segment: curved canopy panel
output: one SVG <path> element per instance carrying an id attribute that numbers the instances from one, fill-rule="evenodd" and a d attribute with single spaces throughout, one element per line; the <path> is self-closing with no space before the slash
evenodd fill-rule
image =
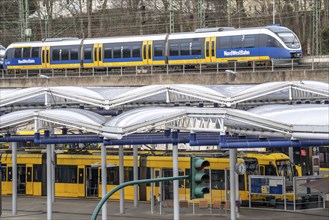
<path id="1" fill-rule="evenodd" d="M 23 125 L 27 123 L 34 123 L 37 119 L 37 123 L 41 122 L 50 123 L 54 124 L 58 126 L 64 126 L 70 128 L 75 128 L 90 132 L 97 133 L 97 134 L 101 133 L 101 129 L 103 124 L 108 120 L 104 117 L 95 113 L 89 111 L 78 109 L 54 109 L 44 110 L 32 109 L 30 110 L 25 110 L 13 112 L 5 115 L 0 116 L 0 122 L 1 120 L 0 128 L 1 130 L 10 129 L 11 127 L 15 127 Z M 40 125 L 39 129 L 43 127 Z"/>
<path id="2" fill-rule="evenodd" d="M 85 104 L 100 107 L 106 109 L 117 108 L 122 105 L 129 104 L 156 103 L 160 104 L 201 102 L 214 103 L 229 107 L 239 103 L 249 103 L 252 101 L 261 101 L 265 103 L 277 102 L 278 100 L 288 102 L 294 100 L 324 100 L 328 101 L 329 95 L 329 84 L 320 82 L 308 81 L 295 81 L 291 82 L 274 82 L 257 85 L 219 85 L 207 86 L 184 84 L 162 85 L 153 85 L 136 88 L 131 87 L 97 88 L 67 87 L 31 88 L 7 91 L 1 89 L 0 103 L 0 107 L 15 105 L 24 105 L 28 103 L 48 106 L 54 104 L 58 105 L 63 104 Z"/>

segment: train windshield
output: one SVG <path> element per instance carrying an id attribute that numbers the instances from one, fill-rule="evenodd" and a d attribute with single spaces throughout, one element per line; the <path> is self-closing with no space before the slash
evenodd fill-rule
<path id="1" fill-rule="evenodd" d="M 300 44 L 298 39 L 293 33 L 289 32 L 280 32 L 282 33 L 277 33 L 278 35 L 289 48 L 296 49 L 300 48 Z"/>
<path id="2" fill-rule="evenodd" d="M 278 175 L 281 176 L 285 176 L 287 178 L 291 179 L 293 176 L 293 172 L 291 164 L 292 163 L 288 160 L 277 160 L 276 163 L 278 171 Z"/>

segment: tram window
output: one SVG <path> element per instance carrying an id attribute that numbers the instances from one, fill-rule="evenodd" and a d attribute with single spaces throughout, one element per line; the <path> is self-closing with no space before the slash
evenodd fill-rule
<path id="1" fill-rule="evenodd" d="M 227 36 L 223 37 L 221 37 L 217 38 L 217 42 L 219 42 L 218 45 L 219 49 L 223 50 L 224 49 L 230 49 L 231 47 L 231 37 Z"/>
<path id="2" fill-rule="evenodd" d="M 232 36 L 232 48 L 242 48 L 242 35 L 238 35 L 240 36 Z"/>
<path id="3" fill-rule="evenodd" d="M 178 44 L 171 44 L 169 50 L 169 55 L 172 56 L 179 56 L 179 48 Z"/>
<path id="4" fill-rule="evenodd" d="M 269 165 L 265 165 L 265 175 L 271 176 L 275 176 L 277 175 L 276 173 L 276 169 L 274 165 L 270 164 Z"/>
<path id="5" fill-rule="evenodd" d="M 243 43 L 244 43 L 244 46 L 242 47 L 247 48 L 254 48 L 255 46 L 255 35 L 245 35 Z"/>
<path id="6" fill-rule="evenodd" d="M 225 189 L 225 177 L 224 170 L 211 170 L 211 184 L 212 189 L 216 189 L 223 190 Z"/>
<path id="7" fill-rule="evenodd" d="M 55 171 L 55 178 L 57 183 L 77 183 L 77 166 L 71 165 L 57 165 Z"/>
<path id="8" fill-rule="evenodd" d="M 200 42 L 193 42 L 192 45 L 192 55 L 201 55 L 202 53 L 202 47 Z"/>
<path id="9" fill-rule="evenodd" d="M 8 167 L 8 181 L 12 181 L 12 167 Z"/>
<path id="10" fill-rule="evenodd" d="M 33 165 L 33 182 L 41 182 L 42 180 L 42 165 Z"/>
<path id="11" fill-rule="evenodd" d="M 163 46 L 161 45 L 154 45 L 154 55 L 155 57 L 159 56 L 163 56 Z"/>
<path id="12" fill-rule="evenodd" d="M 117 167 L 110 167 L 108 168 L 107 169 L 107 184 L 110 185 L 119 185 L 119 168 Z"/>
<path id="13" fill-rule="evenodd" d="M 104 48 L 104 59 L 111 59 L 112 57 L 112 48 Z"/>
<path id="14" fill-rule="evenodd" d="M 133 167 L 125 167 L 124 170 L 124 180 L 127 181 L 132 181 L 133 179 Z"/>
<path id="15" fill-rule="evenodd" d="M 82 184 L 83 184 L 84 180 L 83 182 L 84 178 L 84 169 L 83 168 L 79 168 L 79 183 Z"/>
<path id="16" fill-rule="evenodd" d="M 40 48 L 38 47 L 33 47 L 32 49 L 32 53 L 31 57 L 33 58 L 37 58 L 40 57 L 39 54 Z"/>
<path id="17" fill-rule="evenodd" d="M 52 54 L 52 60 L 60 60 L 60 50 L 58 49 L 53 49 Z"/>
<path id="18" fill-rule="evenodd" d="M 79 59 L 78 52 L 78 48 L 72 48 L 70 51 L 70 60 L 78 60 Z"/>
<path id="19" fill-rule="evenodd" d="M 141 47 L 139 46 L 133 46 L 132 49 L 132 57 L 141 57 Z"/>
<path id="20" fill-rule="evenodd" d="M 30 58 L 31 57 L 30 52 L 31 52 L 31 48 L 23 48 L 23 58 Z"/>
<path id="21" fill-rule="evenodd" d="M 6 164 L 1 164 L 1 171 L 2 177 L 2 181 L 6 181 Z"/>
<path id="22" fill-rule="evenodd" d="M 113 58 L 121 58 L 121 47 L 114 47 L 113 52 Z"/>
<path id="23" fill-rule="evenodd" d="M 84 59 L 92 59 L 92 49 L 94 48 L 89 48 L 91 47 L 87 48 L 84 48 Z"/>
<path id="24" fill-rule="evenodd" d="M 27 167 L 27 175 L 26 173 L 27 179 L 26 180 L 27 182 L 31 182 L 32 180 L 32 167 Z"/>
<path id="25" fill-rule="evenodd" d="M 14 58 L 21 58 L 22 56 L 22 48 L 15 48 L 14 51 Z"/>
<path id="26" fill-rule="evenodd" d="M 245 190 L 245 180 L 244 182 L 245 178 L 244 180 L 244 175 L 240 175 L 238 176 L 239 186 L 239 190 Z"/>
<path id="27" fill-rule="evenodd" d="M 69 50 L 67 49 L 62 49 L 61 52 L 61 60 L 69 60 Z"/>
<path id="28" fill-rule="evenodd" d="M 190 55 L 190 43 L 181 43 L 180 46 L 180 55 Z"/>

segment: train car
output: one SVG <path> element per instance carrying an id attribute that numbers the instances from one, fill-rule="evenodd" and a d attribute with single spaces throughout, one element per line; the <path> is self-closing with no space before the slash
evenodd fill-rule
<path id="1" fill-rule="evenodd" d="M 26 42 L 14 43 L 8 46 L 5 57 L 5 66 L 8 70 L 15 69 L 53 69 L 58 68 L 75 69 L 81 67 L 81 44 L 82 40 L 73 38 L 58 38 L 54 39 L 49 39 L 44 41 L 34 42 Z"/>
<path id="2" fill-rule="evenodd" d="M 67 154 L 57 154 L 55 164 L 55 195 L 61 197 L 101 197 L 101 159 L 99 154 L 95 155 Z M 238 176 L 239 186 L 239 196 L 245 204 L 248 200 L 248 175 L 272 175 L 276 176 L 285 175 L 288 179 L 292 179 L 294 168 L 289 168 L 290 164 L 289 157 L 279 153 L 266 155 L 262 154 L 248 154 L 240 157 L 237 161 L 246 164 L 246 173 Z M 46 195 L 46 165 L 45 154 L 31 154 L 26 153 L 18 155 L 17 161 L 18 165 L 18 192 L 22 194 L 31 195 Z M 229 183 L 229 159 L 226 155 L 221 157 L 204 157 L 210 162 L 210 166 L 206 170 L 211 177 L 208 183 L 211 188 L 211 194 L 204 196 L 209 202 L 217 200 L 225 202 L 228 197 L 227 192 L 230 188 Z M 138 169 L 139 179 L 146 179 L 160 177 L 169 177 L 173 175 L 172 166 L 172 156 L 152 156 L 143 154 L 138 157 Z M 107 156 L 107 192 L 119 185 L 119 157 L 116 155 L 112 156 Z M 3 194 L 10 194 L 12 185 L 11 181 L 12 177 L 11 154 L 3 154 L 1 159 L 3 180 L 2 178 Z M 133 181 L 133 156 L 124 156 L 124 177 L 125 181 Z M 179 170 L 179 175 L 188 175 L 190 166 L 190 158 L 186 156 L 180 156 L 178 160 Z M 179 196 L 181 200 L 189 200 L 189 185 L 188 180 L 181 180 L 179 183 Z M 139 185 L 139 201 L 150 201 L 151 184 Z M 172 182 L 162 182 L 162 200 L 172 200 Z M 125 199 L 130 200 L 134 200 L 134 186 L 129 186 L 125 188 Z M 154 189 L 154 195 L 158 196 L 160 193 L 160 184 L 156 183 Z M 119 199 L 121 193 L 117 192 L 110 199 Z M 263 199 L 259 195 L 253 199 Z"/>
<path id="3" fill-rule="evenodd" d="M 40 69 L 55 68 L 69 69 L 80 68 L 94 68 L 115 67 L 138 66 L 161 65 L 167 64 L 174 65 L 193 65 L 205 63 L 210 64 L 223 63 L 233 61 L 240 62 L 263 61 L 268 61 L 272 59 L 285 59 L 298 58 L 302 57 L 302 52 L 301 45 L 296 34 L 286 27 L 276 26 L 266 26 L 268 27 L 246 28 L 217 28 L 199 29 L 194 32 L 184 33 L 116 37 L 75 39 L 67 38 L 53 39 L 49 39 L 39 42 L 31 42 L 13 43 L 8 47 L 5 58 L 5 66 L 9 69 L 27 69 L 36 68 Z"/>
<path id="4" fill-rule="evenodd" d="M 5 46 L 4 48 L 1 44 L 0 46 L 0 69 L 3 69 L 4 66 L 4 62 L 5 52 L 6 51 Z"/>

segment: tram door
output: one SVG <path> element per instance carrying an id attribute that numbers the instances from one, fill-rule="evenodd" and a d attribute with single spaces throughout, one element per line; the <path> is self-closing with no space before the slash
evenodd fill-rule
<path id="1" fill-rule="evenodd" d="M 98 197 L 98 169 L 96 166 L 95 168 L 90 166 L 86 166 L 86 182 L 86 196 L 89 197 Z"/>
<path id="2" fill-rule="evenodd" d="M 17 168 L 17 193 L 20 194 L 26 194 L 26 165 L 19 165 L 18 163 Z"/>

